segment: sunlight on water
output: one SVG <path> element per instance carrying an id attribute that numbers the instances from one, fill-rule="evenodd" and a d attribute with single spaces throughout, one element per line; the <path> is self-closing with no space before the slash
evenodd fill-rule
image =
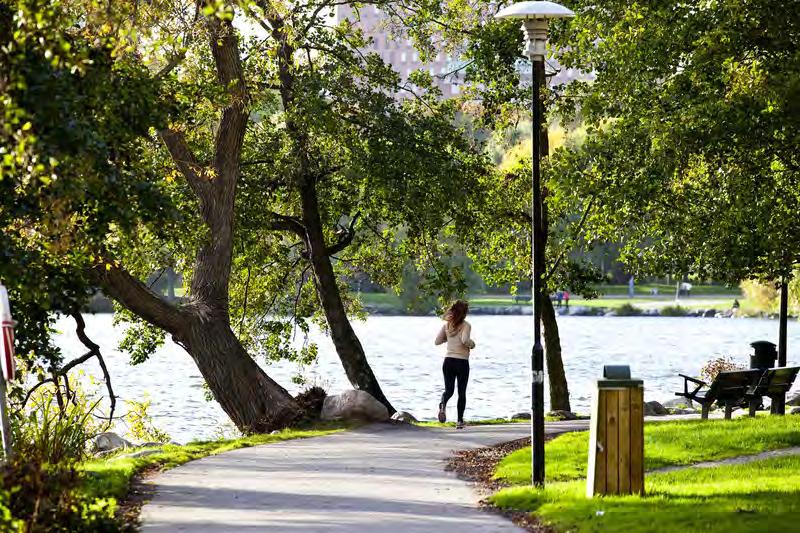
<path id="1" fill-rule="evenodd" d="M 777 341 L 778 321 L 751 319 L 656 318 L 634 317 L 566 317 L 558 318 L 573 410 L 588 414 L 594 382 L 601 373 L 603 364 L 630 364 L 634 377 L 644 378 L 646 399 L 667 400 L 681 385 L 677 372 L 697 375 L 705 360 L 726 354 L 747 365 L 751 341 L 763 339 Z M 103 350 L 123 412 L 125 399 L 141 399 L 146 391 L 150 396 L 156 424 L 170 433 L 178 441 L 212 437 L 227 419 L 216 403 L 204 400 L 201 375 L 186 351 L 169 341 L 148 361 L 136 367 L 128 365 L 128 357 L 115 349 L 123 333 L 112 325 L 111 315 L 86 315 L 87 331 Z M 440 392 L 442 347 L 434 347 L 433 339 L 442 322 L 433 317 L 375 317 L 353 324 L 386 394 L 397 409 L 408 410 L 421 419 L 433 419 Z M 532 322 L 529 316 L 470 316 L 477 347 L 472 354 L 466 418 L 501 418 L 529 408 L 530 399 L 530 354 Z M 349 387 L 330 340 L 316 332 L 311 338 L 319 343 L 320 362 L 302 373 L 333 393 Z M 57 340 L 68 359 L 84 352 L 68 319 L 59 323 L 63 329 Z M 299 370 L 294 364 L 266 365 L 267 373 L 294 393 L 300 389 L 289 381 Z M 795 347 L 800 344 L 800 323 L 789 323 L 789 365 L 800 363 Z M 95 376 L 101 376 L 99 368 L 91 365 L 86 369 Z"/>

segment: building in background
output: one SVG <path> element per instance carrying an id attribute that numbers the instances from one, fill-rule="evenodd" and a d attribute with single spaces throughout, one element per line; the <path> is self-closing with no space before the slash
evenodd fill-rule
<path id="1" fill-rule="evenodd" d="M 377 54 L 400 75 L 402 83 L 406 83 L 410 74 L 416 70 L 427 70 L 446 99 L 458 95 L 462 89 L 463 78 L 458 72 L 465 62 L 446 53 L 439 53 L 430 61 L 422 62 L 410 39 L 392 39 L 384 25 L 385 14 L 373 5 L 365 5 L 360 8 L 357 15 L 349 4 L 337 6 L 336 21 L 348 19 L 363 30 L 365 34 L 374 40 L 368 50 Z M 576 69 L 561 69 L 555 61 L 551 59 L 547 61 L 548 73 L 555 71 L 555 75 L 549 79 L 551 85 L 565 84 L 577 79 L 585 80 L 593 79 L 593 75 L 584 73 Z M 523 82 L 530 80 L 530 65 L 522 60 L 520 65 Z"/>

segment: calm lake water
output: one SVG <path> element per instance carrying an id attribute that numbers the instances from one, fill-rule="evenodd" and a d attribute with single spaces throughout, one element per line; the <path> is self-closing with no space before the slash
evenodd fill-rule
<path id="1" fill-rule="evenodd" d="M 649 317 L 563 317 L 558 318 L 573 410 L 588 413 L 594 384 L 605 364 L 630 364 L 634 376 L 644 379 L 646 400 L 664 400 L 674 397 L 673 392 L 681 388 L 678 372 L 696 376 L 706 360 L 726 354 L 747 365 L 751 341 L 764 339 L 777 342 L 778 321 L 754 319 L 720 319 Z M 86 315 L 87 333 L 101 346 L 112 375 L 114 389 L 122 401 L 150 395 L 155 423 L 180 442 L 214 436 L 232 427 L 218 404 L 204 400 L 202 378 L 185 350 L 169 341 L 149 361 L 134 367 L 116 348 L 124 330 L 113 326 L 111 315 Z M 396 408 L 410 411 L 420 419 L 433 419 L 441 389 L 441 349 L 432 344 L 441 322 L 431 317 L 379 317 L 353 324 L 386 394 Z M 504 417 L 529 408 L 530 402 L 530 358 L 532 321 L 530 316 L 474 316 L 470 318 L 477 347 L 472 354 L 467 417 L 473 419 Z M 319 363 L 302 371 L 310 382 L 320 384 L 332 393 L 350 388 L 330 340 L 315 331 L 311 340 L 319 343 Z M 302 387 L 290 383 L 299 370 L 294 364 L 264 364 L 260 361 L 270 376 L 294 393 Z M 84 352 L 69 320 L 63 320 L 58 341 L 68 359 Z M 800 323 L 789 322 L 789 365 L 800 364 Z M 87 368 L 89 375 L 102 376 L 95 363 Z"/>

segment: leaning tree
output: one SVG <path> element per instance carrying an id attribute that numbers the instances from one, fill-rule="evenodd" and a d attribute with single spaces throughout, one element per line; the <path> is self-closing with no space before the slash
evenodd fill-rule
<path id="1" fill-rule="evenodd" d="M 84 69 L 53 61 L 54 77 L 75 89 L 63 99 L 62 123 L 81 133 L 80 117 L 124 130 L 128 121 L 142 126 L 130 130 L 126 145 L 101 128 L 94 143 L 109 155 L 83 158 L 80 142 L 71 147 L 75 159 L 52 157 L 60 168 L 54 175 L 78 171 L 78 163 L 107 165 L 123 179 L 92 169 L 103 185 L 85 189 L 97 209 L 106 215 L 101 224 L 83 212 L 80 193 L 62 206 L 60 198 L 32 195 L 42 209 L 30 220 L 81 243 L 81 276 L 119 302 L 121 315 L 134 324 L 124 344 L 140 362 L 168 335 L 193 357 L 212 394 L 240 429 L 257 431 L 285 425 L 298 416 L 298 406 L 284 388 L 269 378 L 248 352 L 307 360 L 315 356 L 314 346 L 291 344 L 293 330 L 315 320 L 329 331 L 350 381 L 391 406 L 381 390 L 347 316 L 358 305 L 341 287 L 354 272 L 363 271 L 390 283 L 407 257 L 436 256 L 424 253 L 445 224 L 466 225 L 479 192 L 478 177 L 487 171 L 480 148 L 455 127 L 456 105 L 437 98 L 429 77 L 419 72 L 408 85 L 376 56 L 363 53 L 367 38 L 349 22 L 332 25 L 327 13 L 337 2 L 285 3 L 257 2 L 158 2 L 118 5 L 64 0 L 46 8 L 59 11 L 57 29 L 68 44 L 82 38 L 90 49 L 108 36 L 112 42 L 98 51 L 108 66 L 107 83 L 125 79 L 131 70 L 141 75 L 128 100 L 105 93 L 112 108 L 69 107 L 97 87 Z M 42 139 L 57 138 L 59 124 L 38 107 L 49 86 L 39 77 L 24 80 L 32 92 L 9 87 L 3 94 L 28 114 L 33 134 Z M 187 294 L 181 303 L 168 302 L 141 280 L 168 265 L 188 279 Z M 51 60 L 55 52 L 46 40 L 31 39 L 24 55 Z M 19 0 L 15 17 L 34 16 L 44 3 Z M 48 225 L 47 213 L 60 213 L 73 225 Z M 26 223 L 12 218 L 3 230 Z M 96 232 L 97 239 L 85 239 L 86 231 Z"/>

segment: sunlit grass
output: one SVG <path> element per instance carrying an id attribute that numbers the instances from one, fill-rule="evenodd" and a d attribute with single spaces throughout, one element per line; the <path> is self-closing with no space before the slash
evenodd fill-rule
<path id="1" fill-rule="evenodd" d="M 743 417 L 731 420 L 696 420 L 653 422 L 645 424 L 645 468 L 650 470 L 672 465 L 685 465 L 703 461 L 715 460 L 800 445 L 800 416 L 764 416 L 755 418 Z M 547 469 L 546 476 L 548 480 L 561 481 L 585 477 L 588 460 L 588 431 L 561 435 L 546 444 Z M 530 446 L 509 454 L 499 463 L 495 477 L 512 484 L 527 484 L 531 478 L 531 455 Z"/>
<path id="2" fill-rule="evenodd" d="M 549 483 L 544 490 L 527 487 L 515 487 L 503 490 L 491 497 L 490 501 L 499 507 L 535 512 L 538 519 L 558 531 L 584 532 L 595 531 L 632 533 L 662 531 L 765 532 L 795 531 L 800 510 L 800 456 L 769 459 L 743 464 L 647 475 L 645 486 L 646 496 L 600 497 L 592 499 L 585 497 L 585 480 Z"/>

